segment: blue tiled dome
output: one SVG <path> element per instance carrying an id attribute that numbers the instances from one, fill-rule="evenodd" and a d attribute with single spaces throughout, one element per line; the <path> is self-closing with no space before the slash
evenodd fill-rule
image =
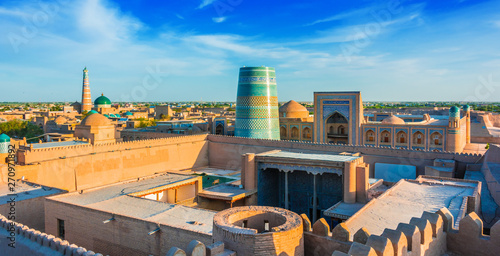
<path id="1" fill-rule="evenodd" d="M 11 141 L 9 140 L 11 140 L 9 136 L 5 134 L 1 134 L 0 137 L 0 143 L 9 142 Z"/>
<path id="2" fill-rule="evenodd" d="M 459 119 L 460 115 L 460 109 L 458 107 L 454 106 L 450 108 L 449 112 L 449 116 L 452 117 L 458 117 Z"/>

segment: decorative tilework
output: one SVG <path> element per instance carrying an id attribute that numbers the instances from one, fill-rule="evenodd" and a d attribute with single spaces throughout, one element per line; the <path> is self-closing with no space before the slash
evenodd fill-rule
<path id="1" fill-rule="evenodd" d="M 395 131 L 396 134 L 401 131 L 402 131 L 408 134 L 408 129 L 404 128 L 396 128 Z"/>
<path id="2" fill-rule="evenodd" d="M 349 103 L 349 101 L 323 101 L 323 104 L 344 104 L 348 105 Z"/>
<path id="3" fill-rule="evenodd" d="M 236 109 L 236 113 L 238 117 L 238 119 L 259 118 L 279 118 L 279 112 L 275 111 L 269 111 L 269 108 L 265 109 L 265 108 L 260 109 L 252 108 L 243 108 L 237 107 Z"/>
<path id="4" fill-rule="evenodd" d="M 391 129 L 392 128 L 380 128 L 379 131 L 380 132 L 386 131 L 390 133 L 392 132 Z"/>
<path id="5" fill-rule="evenodd" d="M 254 107 L 255 106 L 273 106 L 278 107 L 278 98 L 275 96 L 240 96 L 236 98 L 238 103 L 237 106 L 250 106 Z"/>
<path id="6" fill-rule="evenodd" d="M 430 129 L 429 132 L 429 134 L 431 134 L 435 132 L 437 132 L 442 135 L 444 135 L 444 134 L 443 130 Z"/>
<path id="7" fill-rule="evenodd" d="M 276 78 L 272 77 L 240 77 L 239 80 L 240 83 L 255 82 L 265 82 L 276 83 Z"/>
<path id="8" fill-rule="evenodd" d="M 240 69 L 236 110 L 235 136 L 254 138 L 271 139 L 280 140 L 279 121 L 279 113 L 275 73 L 273 68 L 261 67 L 245 67 Z"/>
<path id="9" fill-rule="evenodd" d="M 349 106 L 327 105 L 323 105 L 323 118 L 325 119 L 330 116 L 335 112 L 338 112 L 346 117 L 346 118 L 348 121 L 350 116 L 349 113 Z"/>
<path id="10" fill-rule="evenodd" d="M 426 134 L 426 130 L 424 129 L 412 129 L 412 134 L 415 134 L 416 132 L 420 132 L 425 135 Z"/>
<path id="11" fill-rule="evenodd" d="M 344 112 L 349 114 L 345 115 L 349 122 L 349 139 L 348 143 L 357 144 L 362 138 L 359 134 L 359 130 L 361 120 L 358 120 L 358 116 L 361 97 L 359 92 L 315 92 L 314 95 L 315 107 L 315 113 L 320 113 L 324 110 L 324 106 L 323 102 L 328 101 L 343 101 L 350 102 L 349 105 L 342 105 L 349 108 Z M 326 142 L 326 130 L 324 130 L 325 118 L 325 114 L 323 111 L 323 115 L 320 115 L 320 118 L 315 118 L 315 124 L 313 133 L 315 137 L 315 141 L 322 142 Z M 344 114 L 340 110 L 339 113 Z M 342 106 L 341 104 L 336 106 Z M 362 118 L 361 114 L 359 117 Z M 333 112 L 332 110 L 330 114 Z"/>
<path id="12" fill-rule="evenodd" d="M 10 142 L 3 142 L 5 143 L 0 143 L 0 153 L 8 153 Z"/>

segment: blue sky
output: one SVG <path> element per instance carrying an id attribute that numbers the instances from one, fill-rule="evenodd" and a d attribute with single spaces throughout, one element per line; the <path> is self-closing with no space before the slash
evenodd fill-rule
<path id="1" fill-rule="evenodd" d="M 134 0 L 122 1 L 100 0 L 66 1 L 7 1 L 0 2 L 0 101 L 81 101 L 82 68 L 88 66 L 93 99 L 103 93 L 113 101 L 234 101 L 236 97 L 238 70 L 241 66 L 270 66 L 276 68 L 279 100 L 313 101 L 313 91 L 361 91 L 364 101 L 462 101 L 466 100 L 489 101 L 500 101 L 500 1 L 449 0 L 443 1 L 392 0 L 384 1 L 319 1 L 203 0 Z"/>

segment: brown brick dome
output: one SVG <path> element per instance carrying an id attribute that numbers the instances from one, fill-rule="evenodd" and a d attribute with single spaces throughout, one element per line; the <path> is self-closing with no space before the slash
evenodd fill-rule
<path id="1" fill-rule="evenodd" d="M 301 118 L 305 118 L 309 116 L 309 112 L 307 108 L 293 100 L 291 100 L 279 108 L 279 111 L 280 117 Z"/>
<path id="2" fill-rule="evenodd" d="M 67 123 L 68 119 L 66 117 L 62 116 L 58 116 L 58 117 L 54 119 L 54 122 L 57 124 L 63 124 Z"/>
<path id="3" fill-rule="evenodd" d="M 82 120 L 81 125 L 90 126 L 102 126 L 111 125 L 111 121 L 109 119 L 102 115 L 98 113 L 96 113 L 88 116 Z"/>
<path id="4" fill-rule="evenodd" d="M 405 124 L 404 120 L 396 116 L 391 116 L 389 117 L 388 117 L 384 119 L 383 119 L 381 123 L 384 124 Z"/>

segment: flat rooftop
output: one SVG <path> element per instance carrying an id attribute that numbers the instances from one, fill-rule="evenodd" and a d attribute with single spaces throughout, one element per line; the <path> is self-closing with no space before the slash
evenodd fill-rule
<path id="1" fill-rule="evenodd" d="M 198 195 L 204 197 L 214 199 L 224 200 L 233 202 L 251 195 L 257 193 L 257 190 L 246 190 L 235 185 L 227 184 L 221 184 L 206 189 L 198 193 Z"/>
<path id="2" fill-rule="evenodd" d="M 49 196 L 63 192 L 65 192 L 65 190 L 49 187 L 44 186 L 19 180 L 16 182 L 14 187 L 7 184 L 0 184 L 0 204 L 4 204 L 10 200 L 12 194 L 17 194 L 16 201 L 21 201 L 35 198 L 40 197 L 44 197 Z M 14 188 L 14 191 L 11 191 L 11 188 Z"/>
<path id="3" fill-rule="evenodd" d="M 336 204 L 328 209 L 324 211 L 324 215 L 326 216 L 343 219 L 348 219 L 366 205 L 363 203 L 353 203 L 351 204 L 345 203 L 341 201 Z"/>
<path id="4" fill-rule="evenodd" d="M 269 151 L 271 152 L 266 152 L 256 155 L 262 157 L 269 157 L 287 159 L 314 160 L 320 161 L 335 162 L 350 162 L 360 158 L 359 156 L 336 155 L 330 154 L 324 154 L 304 153 L 300 153 L 284 151 Z"/>
<path id="5" fill-rule="evenodd" d="M 357 213 L 345 222 L 351 233 L 351 238 L 360 228 L 365 227 L 371 234 L 380 235 L 385 228 L 396 229 L 399 223 L 409 223 L 412 217 L 420 217 L 424 211 L 435 212 L 446 206 L 453 216 L 455 221 L 454 225 L 457 226 L 462 216 L 461 207 L 464 201 L 464 197 L 477 195 L 478 182 L 472 181 L 424 177 L 420 176 L 417 180 L 402 180 L 382 195 L 371 202 L 364 207 Z"/>
<path id="6" fill-rule="evenodd" d="M 500 137 L 500 127 L 487 127 L 488 130 L 490 134 L 494 137 Z"/>
<path id="7" fill-rule="evenodd" d="M 36 143 L 32 143 L 33 149 L 49 148 L 58 147 L 63 147 L 77 145 L 82 145 L 89 144 L 88 142 L 80 141 L 63 141 L 61 142 L 54 142 Z"/>
<path id="8" fill-rule="evenodd" d="M 199 178 L 188 175 L 184 175 L 168 173 L 133 181 L 125 182 L 99 188 L 86 190 L 81 194 L 76 192 L 59 196 L 51 197 L 51 200 L 82 206 L 93 209 L 155 222 L 170 226 L 203 233 L 211 234 L 215 212 L 207 210 L 162 202 L 133 196 L 131 194 L 146 191 L 158 191 L 193 181 Z M 199 223 L 193 226 L 193 222 Z"/>

